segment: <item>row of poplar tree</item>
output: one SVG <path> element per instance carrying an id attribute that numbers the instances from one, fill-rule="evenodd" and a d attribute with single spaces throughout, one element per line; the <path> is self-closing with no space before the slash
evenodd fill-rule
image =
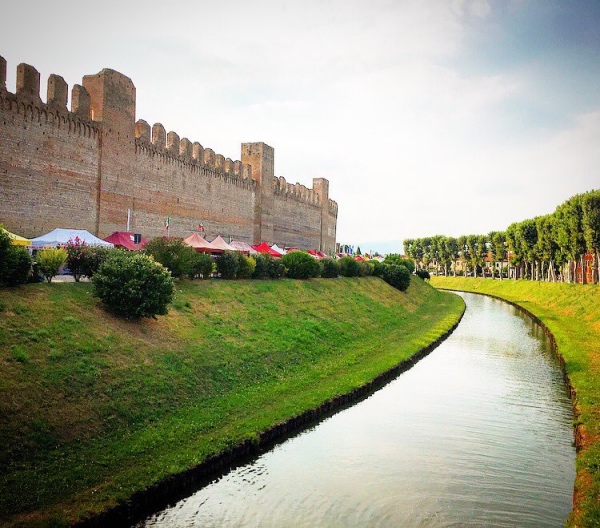
<path id="1" fill-rule="evenodd" d="M 562 204 L 551 214 L 513 223 L 504 231 L 490 233 L 486 235 L 464 235 L 456 238 L 440 235 L 403 241 L 406 255 L 415 261 L 416 267 L 446 275 L 464 274 L 471 276 L 491 276 L 537 280 L 599 283 L 600 217 L 600 190 L 594 190 L 574 196 Z M 491 264 L 491 269 L 486 269 L 486 258 Z M 495 263 L 502 263 L 498 271 Z"/>

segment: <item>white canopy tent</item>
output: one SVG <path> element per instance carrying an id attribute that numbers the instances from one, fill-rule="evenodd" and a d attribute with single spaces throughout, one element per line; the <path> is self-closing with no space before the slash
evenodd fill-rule
<path id="1" fill-rule="evenodd" d="M 37 249 L 47 247 L 63 246 L 67 245 L 70 241 L 75 242 L 77 238 L 86 245 L 95 246 L 114 247 L 112 243 L 107 242 L 93 235 L 86 230 L 74 229 L 66 229 L 56 228 L 50 232 L 35 238 L 31 239 L 33 249 Z"/>

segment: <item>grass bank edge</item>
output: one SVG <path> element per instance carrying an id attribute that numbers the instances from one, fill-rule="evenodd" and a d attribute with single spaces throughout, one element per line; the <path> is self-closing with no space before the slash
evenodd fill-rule
<path id="1" fill-rule="evenodd" d="M 576 475 L 572 512 L 566 526 L 577 527 L 600 526 L 600 286 L 536 282 L 523 280 L 517 281 L 445 277 L 431 277 L 432 285 L 439 288 L 458 290 L 495 296 L 517 305 L 539 319 L 554 337 L 558 353 L 563 359 L 565 372 L 571 387 L 575 417 L 574 424 L 574 434 L 577 448 Z"/>
<path id="2" fill-rule="evenodd" d="M 166 355 L 178 356 L 173 343 L 187 335 L 189 343 L 204 339 L 202 334 L 227 338 L 227 332 L 245 332 L 244 318 L 235 313 L 243 305 L 244 315 L 258 316 L 256 311 L 285 312 L 282 316 L 304 319 L 318 331 L 328 330 L 328 318 L 332 315 L 332 303 L 326 300 L 316 307 L 323 295 L 339 296 L 343 291 L 351 308 L 342 318 L 329 324 L 344 335 L 353 335 L 352 323 L 342 319 L 355 317 L 358 326 L 382 321 L 373 336 L 367 334 L 348 343 L 346 350 L 336 347 L 330 348 L 325 336 L 323 349 L 331 362 L 322 361 L 312 375 L 303 380 L 298 373 L 306 359 L 299 356 L 300 366 L 278 385 L 264 386 L 260 384 L 247 387 L 249 394 L 239 394 L 230 401 L 221 401 L 230 417 L 229 422 L 209 428 L 209 447 L 196 440 L 192 450 L 179 449 L 157 457 L 159 450 L 177 445 L 188 432 L 181 424 L 193 417 L 200 427 L 190 432 L 198 439 L 203 420 L 216 418 L 209 413 L 202 414 L 203 409 L 181 407 L 177 411 L 127 433 L 127 444 L 134 453 L 129 453 L 119 445 L 119 431 L 94 447 L 92 441 L 78 445 L 72 459 L 66 457 L 62 462 L 78 464 L 81 457 L 96 458 L 111 466 L 113 470 L 98 473 L 101 482 L 73 490 L 71 496 L 7 519 L 6 525 L 40 525 L 72 523 L 125 501 L 134 493 L 200 463 L 198 452 L 205 458 L 248 440 L 255 442 L 261 433 L 334 397 L 359 387 L 431 343 L 457 323 L 464 309 L 463 301 L 447 293 L 442 296 L 418 279 L 407 294 L 399 293 L 376 278 L 304 281 L 244 282 L 237 283 L 181 284 L 172 314 L 158 321 L 143 323 L 140 328 L 116 320 L 99 309 L 85 285 L 36 285 L 21 291 L 18 301 L 13 294 L 14 310 L 10 307 L 11 299 L 2 300 L 2 310 L 12 319 L 13 327 L 0 325 L 0 331 L 4 337 L 26 339 L 30 357 L 23 364 L 15 356 L 8 359 L 11 368 L 24 368 L 35 374 L 36 352 L 52 329 L 36 326 L 36 319 L 51 313 L 64 325 L 81 322 L 82 359 L 103 355 L 104 364 L 112 358 L 120 340 L 127 341 L 119 332 L 135 334 L 138 339 L 151 341 L 156 333 Z M 243 411 L 244 397 L 258 401 L 282 400 L 281 395 L 301 392 L 302 385 L 316 388 L 310 398 L 303 396 L 265 417 L 259 404 L 254 414 Z M 296 305 L 290 308 L 272 301 L 279 295 L 298 295 Z M 271 317 L 258 318 L 264 335 L 278 331 Z M 106 340 L 93 346 L 95 325 L 109 336 Z M 128 361 L 128 355 L 137 353 L 128 341 L 117 363 Z M 373 352 L 373 338 L 386 343 L 389 353 Z M 45 350 L 41 362 L 55 356 L 51 361 L 61 361 L 59 353 Z M 252 298 L 258 293 L 262 294 L 260 306 L 253 304 Z M 341 365 L 346 369 L 336 378 L 331 375 Z M 191 350 L 182 358 L 189 360 L 197 351 Z M 76 477 L 66 471 L 63 476 L 68 480 Z M 8 381 L 2 380 L 1 389 L 6 391 Z M 20 321 L 26 328 L 15 331 Z M 66 342 L 63 348 L 72 347 L 74 342 Z M 54 461 L 47 462 L 50 471 Z"/>

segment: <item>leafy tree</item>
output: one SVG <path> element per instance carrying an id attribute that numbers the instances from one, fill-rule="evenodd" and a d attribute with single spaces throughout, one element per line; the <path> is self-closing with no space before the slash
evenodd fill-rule
<path id="1" fill-rule="evenodd" d="M 286 277 L 294 279 L 305 279 L 318 277 L 320 273 L 320 269 L 319 262 L 311 255 L 302 251 L 293 251 L 283 256 L 281 260 L 286 268 Z"/>
<path id="2" fill-rule="evenodd" d="M 410 273 L 414 272 L 415 268 L 414 262 L 409 259 L 405 259 L 399 254 L 388 254 L 384 260 L 384 264 L 392 264 L 401 265 L 407 268 Z"/>
<path id="3" fill-rule="evenodd" d="M 593 254 L 594 258 L 592 277 L 594 284 L 599 283 L 600 247 L 600 190 L 585 193 L 582 197 L 581 207 L 583 215 L 582 220 L 583 232 L 587 250 Z"/>
<path id="4" fill-rule="evenodd" d="M 185 277 L 189 276 L 193 269 L 195 257 L 194 256 L 195 250 L 178 239 L 171 238 L 167 239 L 159 237 L 153 240 L 145 246 L 144 252 L 153 257 L 155 261 L 160 263 L 171 271 L 172 276 L 176 278 Z"/>
<path id="5" fill-rule="evenodd" d="M 51 282 L 52 278 L 58 274 L 61 267 L 64 265 L 67 258 L 67 251 L 62 248 L 47 248 L 38 252 L 36 258 L 40 272 L 46 280 L 47 282 Z"/>
<path id="6" fill-rule="evenodd" d="M 108 259 L 102 263 L 98 271 L 93 277 L 94 295 L 100 298 L 106 309 L 117 315 L 127 319 L 154 318 L 158 315 L 165 315 L 168 311 L 168 305 L 172 302 L 174 291 L 174 282 L 169 270 L 156 261 L 152 257 L 141 252 L 123 252 L 119 251 L 111 253 Z"/>

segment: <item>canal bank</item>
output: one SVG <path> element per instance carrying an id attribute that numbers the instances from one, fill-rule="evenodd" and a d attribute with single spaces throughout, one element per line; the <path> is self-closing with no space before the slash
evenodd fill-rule
<path id="1" fill-rule="evenodd" d="M 431 282 L 436 287 L 491 295 L 510 302 L 529 313 L 541 322 L 553 338 L 558 353 L 563 359 L 563 367 L 569 381 L 576 417 L 574 424 L 577 447 L 576 477 L 573 498 L 573 511 L 568 521 L 567 526 L 589 527 L 600 526 L 600 304 L 600 290 L 599 286 L 541 282 L 442 277 L 432 277 Z"/>
<path id="2" fill-rule="evenodd" d="M 452 294 L 440 292 L 416 279 L 405 294 L 374 278 L 337 280 L 228 281 L 181 282 L 168 316 L 132 324 L 104 313 L 90 293 L 90 284 L 40 284 L 2 291 L 0 327 L 3 367 L 0 372 L 2 414 L 1 431 L 0 517 L 3 526 L 59 526 L 77 523 L 130 501 L 138 493 L 243 444 L 253 449 L 260 441 L 259 434 L 362 386 L 430 344 L 456 324 L 463 310 L 463 302 Z"/>

